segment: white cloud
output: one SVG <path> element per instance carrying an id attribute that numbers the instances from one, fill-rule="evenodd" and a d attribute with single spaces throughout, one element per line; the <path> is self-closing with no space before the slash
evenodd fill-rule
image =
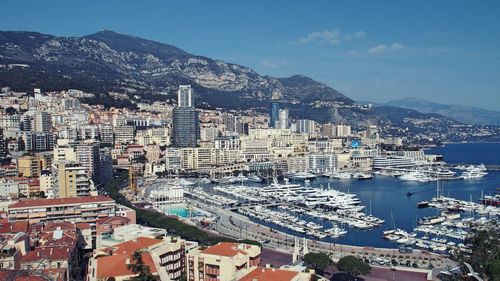
<path id="1" fill-rule="evenodd" d="M 302 45 L 310 43 L 324 44 L 329 45 L 337 45 L 344 41 L 349 41 L 367 36 L 365 32 L 360 30 L 353 33 L 347 33 L 343 34 L 339 29 L 332 29 L 328 30 L 316 31 L 312 32 L 303 37 L 298 38 L 296 41 L 292 42 L 292 44 L 297 45 Z"/>
<path id="2" fill-rule="evenodd" d="M 370 48 L 367 52 L 370 54 L 379 54 L 388 51 L 392 51 L 401 49 L 405 46 L 399 43 L 393 43 L 389 45 L 384 44 L 380 44 L 374 47 Z"/>
<path id="3" fill-rule="evenodd" d="M 352 33 L 348 33 L 344 35 L 344 40 L 349 41 L 355 39 L 357 39 L 362 38 L 366 36 L 366 33 L 363 31 L 359 31 Z"/>
<path id="4" fill-rule="evenodd" d="M 276 61 L 268 59 L 265 59 L 261 61 L 261 65 L 267 68 L 278 68 L 282 66 L 286 65 L 286 63 L 282 61 Z"/>
<path id="5" fill-rule="evenodd" d="M 339 30 L 337 29 L 333 29 L 335 30 L 325 30 L 312 32 L 303 37 L 298 38 L 295 42 L 292 43 L 296 44 L 301 45 L 314 42 L 322 44 L 336 45 L 340 43 L 341 41 L 341 34 Z"/>

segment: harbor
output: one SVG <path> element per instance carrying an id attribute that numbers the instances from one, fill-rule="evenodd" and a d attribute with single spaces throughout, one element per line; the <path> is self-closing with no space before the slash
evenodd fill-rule
<path id="1" fill-rule="evenodd" d="M 293 236 L 302 237 L 315 241 L 365 247 L 395 248 L 404 247 L 418 248 L 441 253 L 447 253 L 451 250 L 464 249 L 464 240 L 471 227 L 498 221 L 499 213 L 494 200 L 500 178 L 500 172 L 492 170 L 485 171 L 480 163 L 453 168 L 453 172 L 457 174 L 476 169 L 483 173 L 480 177 L 466 180 L 413 181 L 381 173 L 371 174 L 370 180 L 362 180 L 358 177 L 315 175 L 311 173 L 287 174 L 290 178 L 264 180 L 259 178 L 254 174 L 229 176 L 215 179 L 202 178 L 190 180 L 181 179 L 171 180 L 170 184 L 183 185 L 184 195 L 187 201 L 200 202 L 230 211 L 235 215 L 243 215 L 256 224 Z M 438 194 L 435 186 L 439 186 Z"/>

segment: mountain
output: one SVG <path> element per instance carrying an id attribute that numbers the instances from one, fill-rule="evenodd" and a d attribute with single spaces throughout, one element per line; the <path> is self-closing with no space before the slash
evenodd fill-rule
<path id="1" fill-rule="evenodd" d="M 1 69 L 0 85 L 7 85 L 13 88 L 27 91 L 36 86 L 48 90 L 55 90 L 73 88 L 104 94 L 111 91 L 135 94 L 147 97 L 151 94 L 164 92 L 174 93 L 179 84 L 191 84 L 194 88 L 198 103 L 205 102 L 213 106 L 230 108 L 247 107 L 267 107 L 268 102 L 272 99 L 285 102 L 311 102 L 320 99 L 331 104 L 355 104 L 353 101 L 330 87 L 304 76 L 295 76 L 280 79 L 260 75 L 250 68 L 188 53 L 174 46 L 109 31 L 102 31 L 95 34 L 81 37 L 59 37 L 31 32 L 0 32 L 0 63 L 5 66 Z"/>
<path id="2" fill-rule="evenodd" d="M 77 89 L 95 94 L 95 98 L 86 98 L 84 102 L 106 106 L 135 107 L 138 102 L 171 101 L 176 98 L 176 90 L 180 84 L 191 84 L 194 89 L 196 105 L 200 107 L 218 107 L 228 109 L 250 109 L 260 111 L 267 111 L 271 100 L 280 102 L 283 108 L 289 108 L 291 117 L 312 119 L 321 122 L 347 122 L 357 129 L 373 124 L 378 125 L 393 136 L 415 137 L 424 131 L 430 139 L 441 139 L 447 141 L 459 141 L 467 139 L 471 134 L 478 132 L 477 136 L 492 136 L 491 131 L 479 131 L 483 128 L 468 128 L 464 133 L 462 123 L 438 115 L 391 108 L 371 108 L 358 104 L 348 97 L 324 84 L 302 75 L 296 75 L 286 78 L 278 78 L 262 75 L 247 67 L 189 53 L 174 46 L 110 31 L 104 31 L 81 37 L 59 37 L 33 32 L 6 32 L 0 32 L 0 87 L 9 87 L 16 91 L 32 92 L 32 88 L 41 88 L 46 91 Z M 427 126 L 429 119 L 442 127 Z M 112 92 L 125 94 L 117 98 Z"/>
<path id="3" fill-rule="evenodd" d="M 388 102 L 383 105 L 405 108 L 415 110 L 424 113 L 436 113 L 463 123 L 469 124 L 490 125 L 500 126 L 500 111 L 488 110 L 470 106 L 456 105 L 448 105 L 436 103 L 417 98 L 409 97 L 410 98 L 405 98 Z"/>

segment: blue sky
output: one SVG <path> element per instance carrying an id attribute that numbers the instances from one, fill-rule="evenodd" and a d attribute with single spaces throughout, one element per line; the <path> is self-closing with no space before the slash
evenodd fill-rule
<path id="1" fill-rule="evenodd" d="M 80 36 L 107 29 L 175 45 L 189 52 L 252 67 L 261 74 L 284 77 L 296 74 L 303 74 L 325 83 L 354 99 L 382 102 L 409 96 L 418 97 L 441 103 L 472 105 L 500 111 L 500 1 L 296 1 L 104 1 L 3 1 L 0 5 L 1 11 L 0 30 L 25 30 L 67 36 Z"/>

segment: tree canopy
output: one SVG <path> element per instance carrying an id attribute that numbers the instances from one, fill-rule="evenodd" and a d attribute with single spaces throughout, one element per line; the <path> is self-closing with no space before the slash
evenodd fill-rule
<path id="1" fill-rule="evenodd" d="M 369 274 L 371 271 L 371 266 L 354 256 L 346 256 L 341 258 L 337 264 L 338 269 L 341 271 L 347 272 L 355 276 Z"/>
<path id="2" fill-rule="evenodd" d="M 149 266 L 145 265 L 143 260 L 142 257 L 142 253 L 139 251 L 135 251 L 132 255 L 131 263 L 127 264 L 127 268 L 137 275 L 129 279 L 131 281 L 154 281 L 159 280 L 159 278 L 151 273 Z"/>
<path id="3" fill-rule="evenodd" d="M 304 257 L 304 261 L 306 265 L 307 266 L 312 268 L 319 272 L 323 272 L 327 267 L 333 264 L 333 262 L 331 258 L 325 253 L 307 253 Z"/>
<path id="4" fill-rule="evenodd" d="M 478 272 L 483 278 L 487 277 L 489 280 L 500 281 L 500 232 L 497 230 L 499 226 L 495 225 L 489 230 L 475 230 L 471 236 L 465 240 L 466 244 L 470 244 L 471 253 L 460 253 L 452 257 L 459 262 L 466 262 L 470 264 L 476 272 Z"/>

